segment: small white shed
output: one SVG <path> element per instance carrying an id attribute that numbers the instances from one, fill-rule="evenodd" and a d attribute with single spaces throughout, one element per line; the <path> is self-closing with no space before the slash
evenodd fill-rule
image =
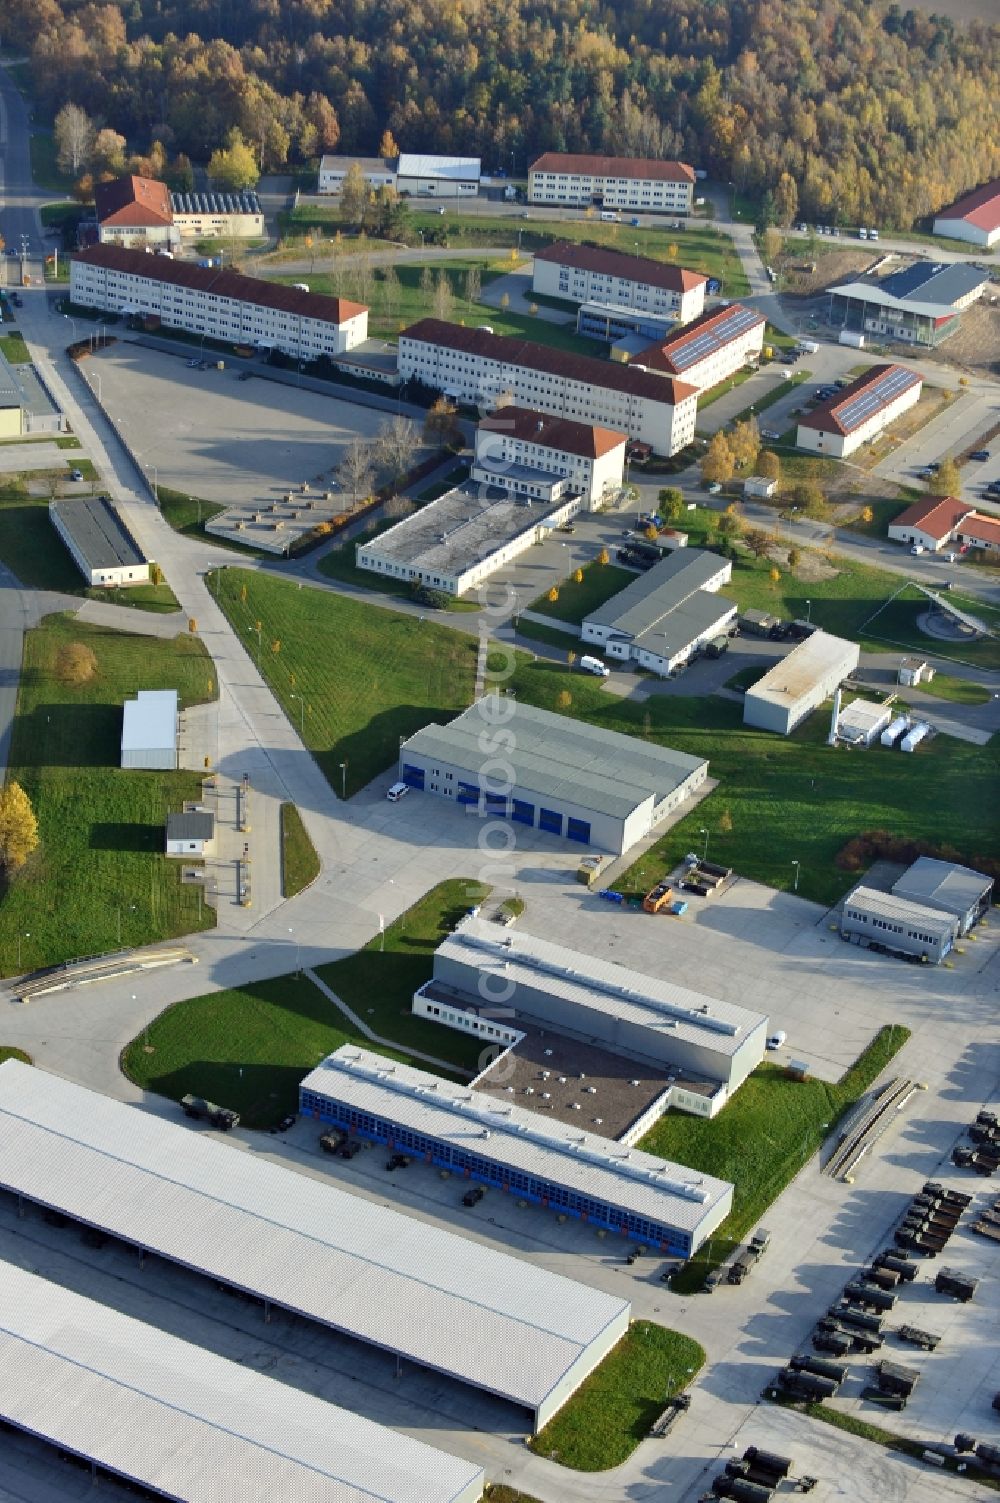
<path id="1" fill-rule="evenodd" d="M 756 499 L 771 499 L 776 493 L 777 483 L 774 479 L 758 476 L 751 476 L 744 481 L 743 490 L 744 497 Z"/>
<path id="2" fill-rule="evenodd" d="M 175 770 L 178 765 L 177 745 L 178 733 L 178 692 L 174 690 L 139 691 L 135 701 L 126 701 L 124 707 L 121 746 L 121 766 L 128 769 Z"/>
<path id="3" fill-rule="evenodd" d="M 213 854 L 215 835 L 215 817 L 209 809 L 188 809 L 182 812 L 168 813 L 166 828 L 166 855 L 173 857 L 201 857 Z"/>
<path id="4" fill-rule="evenodd" d="M 921 682 L 925 681 L 929 682 L 933 679 L 935 670 L 924 660 L 914 657 L 906 657 L 901 660 L 898 672 L 898 682 L 905 686 L 919 686 Z"/>

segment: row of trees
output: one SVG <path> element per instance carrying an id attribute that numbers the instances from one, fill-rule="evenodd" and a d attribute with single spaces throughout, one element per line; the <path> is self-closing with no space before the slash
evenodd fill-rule
<path id="1" fill-rule="evenodd" d="M 976 183 L 1000 174 L 1000 28 L 862 0 L 635 0 L 599 8 L 580 0 L 543 0 L 527 9 L 510 0 L 484 7 L 471 0 L 384 0 L 376 7 L 359 7 L 344 0 L 257 0 L 240 5 L 212 0 L 131 0 L 127 6 L 86 0 L 4 0 L 4 41 L 27 53 L 41 106 L 53 114 L 68 99 L 143 151 L 159 141 L 168 153 L 206 162 L 238 130 L 261 171 L 281 168 L 334 149 L 372 154 L 386 128 L 407 150 L 479 153 L 490 166 L 519 170 L 542 149 L 678 156 L 765 199 L 765 222 L 809 218 L 906 226 Z"/>

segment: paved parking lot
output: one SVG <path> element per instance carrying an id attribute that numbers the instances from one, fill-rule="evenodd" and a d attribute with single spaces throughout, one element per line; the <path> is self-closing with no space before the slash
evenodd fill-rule
<path id="1" fill-rule="evenodd" d="M 237 368 L 188 370 L 186 346 L 173 355 L 122 340 L 85 364 L 84 373 L 89 380 L 98 375 L 103 404 L 150 475 L 155 465 L 158 483 L 223 505 L 252 499 L 269 500 L 289 486 L 304 482 L 326 485 L 352 438 L 373 439 L 386 417 L 384 412 L 304 389 L 300 390 L 259 377 L 240 382 Z"/>

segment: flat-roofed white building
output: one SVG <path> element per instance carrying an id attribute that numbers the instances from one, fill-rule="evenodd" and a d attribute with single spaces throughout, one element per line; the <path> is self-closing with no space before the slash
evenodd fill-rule
<path id="1" fill-rule="evenodd" d="M 526 1199 L 686 1257 L 709 1237 L 732 1208 L 732 1184 L 555 1121 L 513 1103 L 499 1102 L 456 1083 L 345 1044 L 305 1077 L 300 1086 L 300 1111 L 397 1148 L 421 1154 L 433 1163 Z M 624 1332 L 615 1324 L 615 1338 Z"/>
<path id="2" fill-rule="evenodd" d="M 115 506 L 106 496 L 52 501 L 48 504 L 50 520 L 88 585 L 103 588 L 125 588 L 149 582 L 150 563 Z"/>
<path id="3" fill-rule="evenodd" d="M 716 593 L 732 576 L 732 563 L 704 550 L 685 548 L 672 553 L 639 576 L 585 618 L 581 628 L 581 640 L 599 646 L 606 657 L 630 663 L 664 676 L 691 659 L 704 645 L 726 633 L 737 616 L 737 603 Z"/>
<path id="4" fill-rule="evenodd" d="M 732 304 L 725 307 L 709 310 L 689 324 L 672 332 L 631 357 L 636 366 L 690 383 L 700 392 L 707 391 L 760 357 L 766 325 L 766 319 L 754 310 L 738 304 Z"/>
<path id="5" fill-rule="evenodd" d="M 0 1065 L 0 1188 L 85 1223 L 342 1335 L 396 1354 L 457 1382 L 471 1384 L 528 1411 L 540 1428 L 627 1330 L 630 1308 L 627 1302 L 221 1142 L 206 1133 L 175 1124 L 11 1059 Z"/>
<path id="6" fill-rule="evenodd" d="M 445 997 L 450 994 L 454 1008 L 469 1014 L 461 1029 L 490 1037 L 490 1027 L 499 1017 L 506 1028 L 517 1028 L 519 1018 L 572 1036 L 585 1037 L 614 1053 L 658 1065 L 662 1069 L 719 1083 L 724 1089 L 713 1099 L 702 1097 L 664 1103 L 703 1115 L 714 1115 L 763 1059 L 769 1021 L 765 1015 L 650 976 L 606 958 L 581 953 L 525 931 L 522 926 L 498 932 L 496 924 L 469 915 L 442 942 L 435 953 L 433 979 L 415 994 L 413 1012 L 440 1022 Z"/>
<path id="7" fill-rule="evenodd" d="M 476 812 L 486 813 L 618 856 L 654 829 L 698 791 L 708 777 L 708 761 L 489 693 L 447 725 L 428 724 L 401 744 L 399 777 L 410 787 L 449 799 Z M 501 761 L 483 752 L 483 738 L 494 734 L 489 727 L 505 726 L 504 743 L 514 740 Z"/>
<path id="8" fill-rule="evenodd" d="M 670 455 L 685 447 L 694 437 L 698 393 L 693 385 L 511 336 L 499 336 L 484 328 L 472 329 L 428 317 L 404 330 L 399 339 L 398 368 L 401 381 L 413 381 L 489 412 L 507 403 L 625 433 L 630 440 L 648 443 L 656 454 Z"/>
<path id="9" fill-rule="evenodd" d="M 620 491 L 624 470 L 627 434 L 522 407 L 506 406 L 481 420 L 476 431 L 472 479 L 518 492 L 527 489 L 519 477 L 520 469 L 537 470 L 565 479 L 567 489 L 579 495 L 583 509 L 590 510 Z"/>
<path id="10" fill-rule="evenodd" d="M 281 351 L 295 359 L 310 360 L 341 355 L 367 339 L 368 308 L 342 298 L 307 292 L 232 271 L 198 267 L 193 263 L 104 244 L 77 253 L 71 258 L 70 301 L 82 306 L 120 314 L 158 318 L 162 325 L 219 341 Z"/>
<path id="11" fill-rule="evenodd" d="M 799 448 L 843 459 L 879 435 L 895 420 L 917 403 L 922 392 L 922 378 L 920 374 L 898 365 L 885 364 L 873 366 L 849 385 L 834 394 L 798 420 L 796 443 Z"/>
<path id="12" fill-rule="evenodd" d="M 177 742 L 178 736 L 178 692 L 174 690 L 139 690 L 135 699 L 124 702 L 121 744 L 121 767 L 127 769 L 173 770 L 178 766 Z"/>
<path id="13" fill-rule="evenodd" d="M 892 887 L 896 896 L 920 903 L 954 917 L 959 921 L 959 934 L 965 934 L 990 911 L 994 883 L 991 877 L 963 865 L 923 856 L 914 862 Z"/>
<path id="14" fill-rule="evenodd" d="M 7 1262 L 0 1263 L 0 1416 L 6 1423 L 162 1496 L 196 1503 L 268 1503 L 280 1498 L 300 1503 L 478 1503 L 484 1487 L 483 1469 L 168 1333 Z"/>
<path id="15" fill-rule="evenodd" d="M 369 157 L 331 154 L 326 154 L 321 157 L 318 174 L 318 193 L 323 194 L 339 194 L 348 171 L 354 166 L 359 167 L 363 177 L 373 189 L 396 186 L 396 158 Z"/>
<path id="16" fill-rule="evenodd" d="M 693 208 L 695 172 L 688 164 L 674 161 L 555 152 L 545 152 L 528 167 L 528 203 L 592 206 L 608 211 L 631 210 L 688 215 Z"/>
<path id="17" fill-rule="evenodd" d="M 649 258 L 596 246 L 561 241 L 535 252 L 533 264 L 533 292 L 581 304 L 590 302 L 664 316 L 685 324 L 703 312 L 707 279 L 704 275 Z"/>
<path id="18" fill-rule="evenodd" d="M 393 158 L 368 157 L 328 154 L 321 158 L 318 175 L 318 193 L 335 194 L 341 193 L 344 179 L 351 168 L 356 166 L 373 189 L 392 186 L 401 196 L 432 197 L 438 199 L 452 199 L 474 197 L 479 193 L 481 174 L 481 158 L 404 152 Z"/>
<path id="19" fill-rule="evenodd" d="M 959 933 L 958 920 L 952 915 L 890 893 L 868 887 L 861 884 L 845 898 L 840 921 L 840 933 L 845 940 L 866 948 L 879 949 L 937 964 L 950 952 Z"/>
<path id="20" fill-rule="evenodd" d="M 473 480 L 426 505 L 355 549 L 357 566 L 385 578 L 405 581 L 460 598 L 580 511 L 580 498 L 568 491 L 568 481 L 545 470 L 517 466 L 520 492 L 501 491 L 490 496 L 490 488 Z"/>
<path id="21" fill-rule="evenodd" d="M 841 684 L 859 664 L 860 645 L 819 630 L 815 632 L 799 644 L 747 691 L 744 700 L 744 724 L 782 734 L 789 734 Z"/>
<path id="22" fill-rule="evenodd" d="M 868 747 L 875 741 L 892 721 L 894 713 L 892 706 L 856 698 L 844 705 L 837 718 L 836 727 L 837 739 L 851 745 Z"/>

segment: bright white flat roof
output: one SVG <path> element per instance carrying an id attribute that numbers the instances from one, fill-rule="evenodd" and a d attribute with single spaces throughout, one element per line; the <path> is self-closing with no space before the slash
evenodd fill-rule
<path id="1" fill-rule="evenodd" d="M 342 1045 L 303 1080 L 301 1089 L 368 1111 L 411 1130 L 601 1201 L 664 1227 L 695 1233 L 732 1193 L 732 1184 L 520 1107 L 352 1045 Z"/>
<path id="2" fill-rule="evenodd" d="M 482 1495 L 483 1472 L 477 1467 L 164 1332 L 8 1263 L 0 1263 L 0 1414 L 18 1426 L 184 1503 L 274 1503 L 279 1498 L 301 1503 L 472 1503 Z"/>
<path id="3" fill-rule="evenodd" d="M 787 708 L 795 705 L 837 668 L 846 676 L 859 662 L 860 650 L 857 644 L 818 629 L 795 647 L 747 691 L 746 700 L 760 699 Z"/>
<path id="4" fill-rule="evenodd" d="M 124 705 L 121 747 L 122 752 L 160 749 L 175 746 L 178 708 L 178 692 L 174 690 L 145 691 L 139 690 L 135 700 L 127 700 Z"/>
<path id="5" fill-rule="evenodd" d="M 441 179 L 479 181 L 482 160 L 478 158 L 428 154 L 402 153 L 398 159 L 397 174 L 401 178 L 426 178 L 435 177 Z"/>
<path id="6" fill-rule="evenodd" d="M 0 1064 L 0 1184 L 178 1263 L 256 1293 L 278 1305 L 535 1411 L 594 1341 L 629 1308 L 627 1302 L 334 1187 L 14 1060 Z"/>
<path id="7" fill-rule="evenodd" d="M 500 931 L 495 924 L 469 916 L 440 943 L 436 955 L 523 987 L 536 989 L 656 1032 L 657 1036 L 681 1040 L 729 1056 L 742 1047 L 755 1029 L 766 1030 L 767 1016 L 649 976 L 612 961 L 568 949 L 519 929 Z"/>

